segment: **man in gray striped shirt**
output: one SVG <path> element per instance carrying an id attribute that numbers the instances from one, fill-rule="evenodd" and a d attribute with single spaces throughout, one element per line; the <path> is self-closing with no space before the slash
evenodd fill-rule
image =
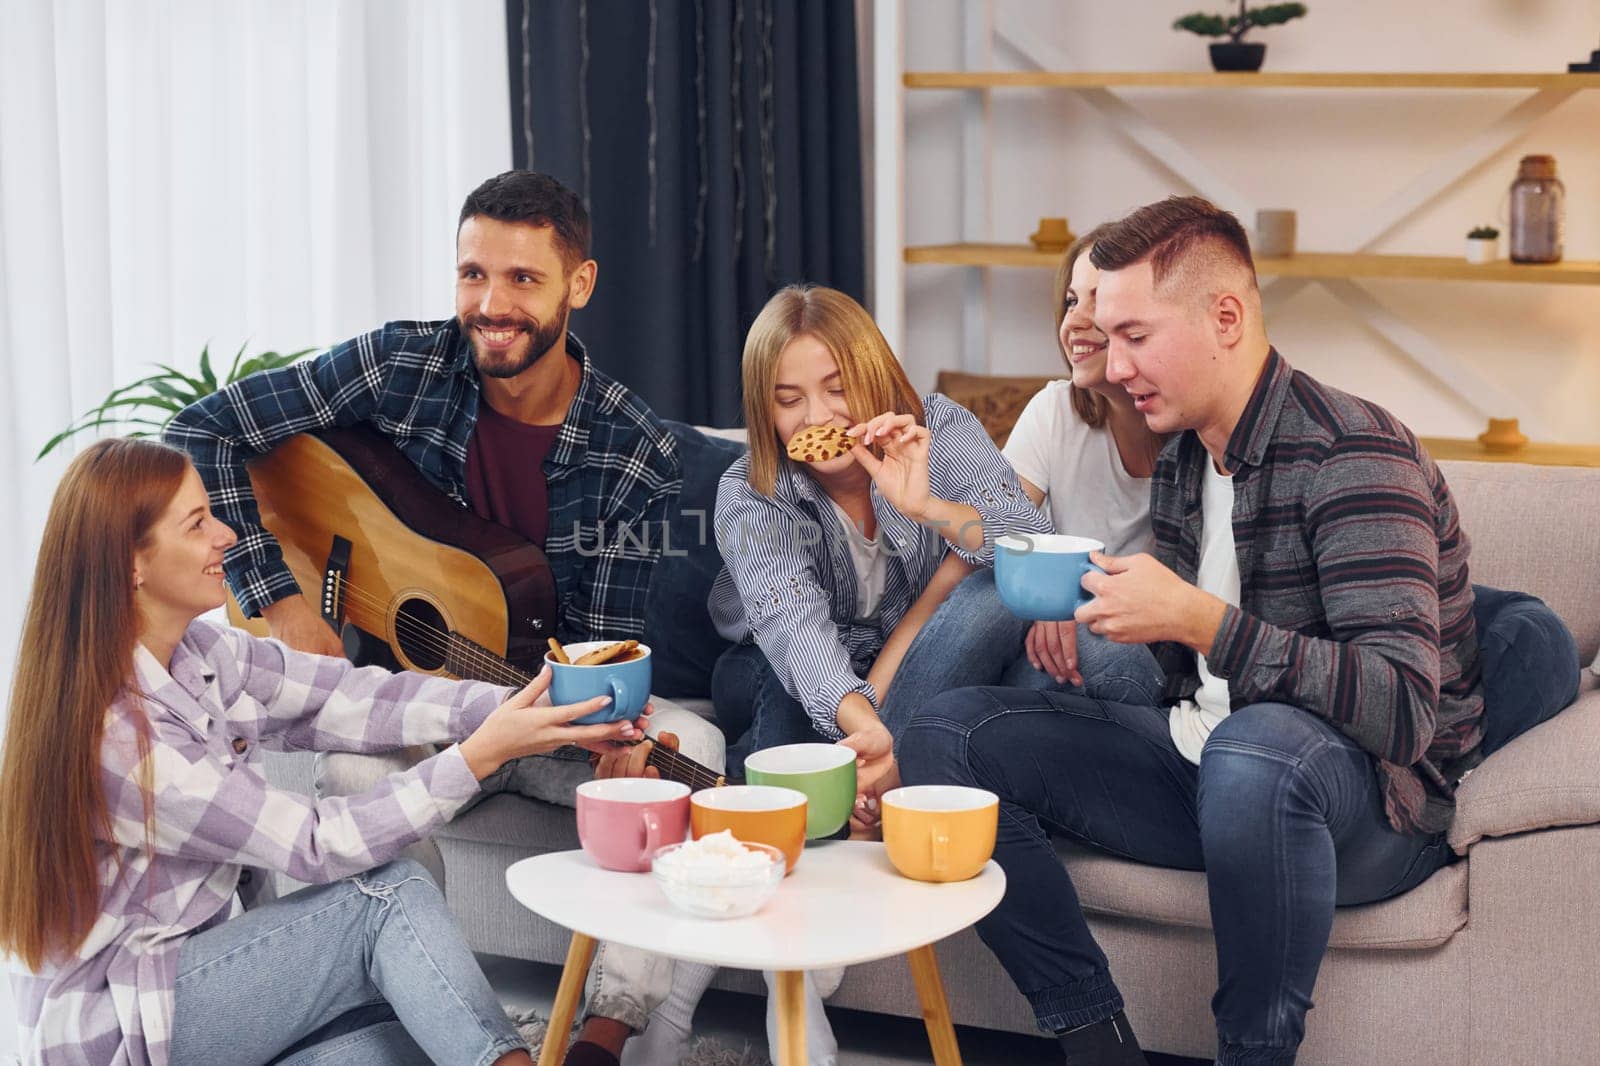
<path id="1" fill-rule="evenodd" d="M 1444 864 L 1455 783 L 1478 762 L 1483 710 L 1465 536 L 1448 486 L 1412 434 L 1385 410 L 1294 371 L 1268 343 L 1248 241 L 1235 217 L 1198 198 L 1169 198 L 1111 225 L 1090 254 L 1101 271 L 1095 322 L 1109 335 L 1108 378 L 1126 387 L 1152 430 L 1175 434 L 1157 463 L 1151 495 L 1156 554 L 1098 558 L 1106 573 L 1082 581 L 1095 596 L 1076 620 L 1116 642 L 1149 644 L 1168 677 L 1168 706 L 1126 706 L 1066 694 L 964 689 L 932 701 L 899 742 L 902 780 L 977 785 L 1000 794 L 1003 814 L 995 856 L 1008 876 L 1007 897 L 978 928 L 1074 1065 L 1143 1063 L 1106 958 L 1089 932 L 1070 881 L 1046 836 L 1047 826 L 1141 863 L 1206 871 L 1218 959 L 1218 1063 L 1293 1063 L 1336 906 L 1381 900 L 1411 889 Z"/>

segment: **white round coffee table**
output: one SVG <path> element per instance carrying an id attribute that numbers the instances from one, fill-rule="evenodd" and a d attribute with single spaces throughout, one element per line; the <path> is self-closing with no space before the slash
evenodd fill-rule
<path id="1" fill-rule="evenodd" d="M 574 932 L 553 1009 L 539 1066 L 559 1066 L 597 940 L 607 940 L 678 959 L 746 969 L 777 971 L 779 1066 L 801 1066 L 805 1061 L 803 971 L 856 964 L 903 953 L 908 956 L 937 1065 L 958 1066 L 960 1057 L 932 944 L 975 923 L 998 904 L 1005 890 L 1005 875 L 992 860 L 976 878 L 959 883 L 933 884 L 904 879 L 891 866 L 881 842 L 823 841 L 809 843 L 795 868 L 763 911 L 743 919 L 713 920 L 690 916 L 670 904 L 649 874 L 618 873 L 601 869 L 581 850 L 545 854 L 517 862 L 505 874 L 510 893 L 525 907 Z"/>

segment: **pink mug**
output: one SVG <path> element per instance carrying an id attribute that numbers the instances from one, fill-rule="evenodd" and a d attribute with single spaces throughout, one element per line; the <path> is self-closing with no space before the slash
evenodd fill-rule
<path id="1" fill-rule="evenodd" d="M 602 868 L 625 872 L 647 872 L 657 849 L 687 839 L 690 809 L 688 785 L 659 779 L 617 778 L 583 782 L 576 789 L 577 828 L 583 850 Z"/>

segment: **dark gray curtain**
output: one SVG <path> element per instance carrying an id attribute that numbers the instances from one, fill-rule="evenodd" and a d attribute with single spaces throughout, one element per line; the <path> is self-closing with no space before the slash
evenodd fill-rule
<path id="1" fill-rule="evenodd" d="M 583 194 L 591 212 L 599 280 L 596 297 L 572 322 L 600 366 L 636 391 L 664 417 L 720 425 L 740 424 L 739 364 L 745 330 L 773 290 L 792 281 L 813 281 L 863 298 L 865 269 L 854 0 L 506 0 L 514 165 L 549 172 Z"/>

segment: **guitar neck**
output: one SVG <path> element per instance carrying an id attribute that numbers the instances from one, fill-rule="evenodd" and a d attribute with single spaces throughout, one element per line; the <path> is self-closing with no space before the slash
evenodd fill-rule
<path id="1" fill-rule="evenodd" d="M 725 777 L 657 741 L 647 755 L 646 764 L 655 767 L 664 779 L 685 783 L 692 791 L 720 787 L 727 783 Z"/>

